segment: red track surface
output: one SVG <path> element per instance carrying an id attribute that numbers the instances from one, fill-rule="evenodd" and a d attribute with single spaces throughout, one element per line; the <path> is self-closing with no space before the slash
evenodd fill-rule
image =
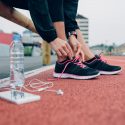
<path id="1" fill-rule="evenodd" d="M 64 96 L 58 96 L 53 93 L 47 92 L 38 93 L 43 97 L 41 101 L 23 105 L 18 106 L 7 102 L 3 100 L 0 100 L 0 125 L 125 125 L 125 57 L 108 57 L 108 59 L 112 59 L 109 62 L 116 65 L 116 64 L 122 66 L 123 70 L 123 71 L 120 75 L 104 76 L 104 75 L 99 77 L 99 78 L 91 80 L 77 80 L 67 79 L 63 80 L 55 81 L 55 89 L 61 88 L 64 92 Z M 45 80 L 47 79 L 48 73 L 53 72 L 51 71 L 47 71 L 45 72 L 35 76 L 34 77 L 44 81 Z M 33 78 L 28 78 L 27 82 L 32 79 Z"/>

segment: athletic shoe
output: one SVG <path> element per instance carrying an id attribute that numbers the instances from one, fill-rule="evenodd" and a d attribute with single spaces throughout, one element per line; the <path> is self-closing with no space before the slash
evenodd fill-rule
<path id="1" fill-rule="evenodd" d="M 89 67 L 97 70 L 101 73 L 99 74 L 112 75 L 117 74 L 121 72 L 122 70 L 120 66 L 116 66 L 108 64 L 108 63 L 101 58 L 101 56 L 95 55 L 96 56 L 92 59 L 84 62 L 83 64 L 84 64 Z"/>
<path id="2" fill-rule="evenodd" d="M 60 62 L 56 62 L 55 71 L 53 75 L 54 77 L 59 78 L 66 78 L 81 79 L 91 79 L 96 77 L 100 75 L 99 71 L 96 70 L 88 67 L 84 65 L 77 60 L 76 59 L 70 60 L 69 61 L 68 59 L 64 61 L 59 63 Z"/>

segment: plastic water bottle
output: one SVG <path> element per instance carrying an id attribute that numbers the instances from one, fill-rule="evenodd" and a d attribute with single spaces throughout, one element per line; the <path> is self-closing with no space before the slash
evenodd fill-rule
<path id="1" fill-rule="evenodd" d="M 10 47 L 10 84 L 12 88 L 16 87 L 19 86 L 17 87 L 21 87 L 23 86 L 25 82 L 24 73 L 24 49 L 23 45 L 21 41 L 21 36 L 17 34 L 14 34 L 13 37 L 12 45 Z"/>

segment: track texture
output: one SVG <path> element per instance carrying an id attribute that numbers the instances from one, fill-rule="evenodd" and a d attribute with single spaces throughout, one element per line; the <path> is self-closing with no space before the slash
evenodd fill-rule
<path id="1" fill-rule="evenodd" d="M 122 66 L 123 70 L 123 72 L 118 75 L 114 75 L 108 76 L 104 75 L 99 77 L 99 78 L 91 80 L 78 80 L 66 79 L 55 81 L 54 80 L 55 85 L 54 89 L 58 89 L 60 88 L 65 91 L 63 96 L 58 96 L 54 93 L 48 92 L 36 93 L 38 94 L 42 96 L 42 97 L 41 101 L 28 104 L 26 104 L 18 106 L 7 102 L 3 100 L 0 100 L 0 125 L 125 125 L 125 57 L 107 57 L 109 63 Z M 52 70 L 39 74 L 33 77 L 38 79 L 45 81 L 46 81 L 48 77 L 48 74 L 52 73 Z M 28 78 L 26 81 L 27 83 L 33 78 Z"/>

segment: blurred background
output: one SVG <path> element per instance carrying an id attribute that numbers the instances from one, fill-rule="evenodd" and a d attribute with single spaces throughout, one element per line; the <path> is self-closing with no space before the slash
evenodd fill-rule
<path id="1" fill-rule="evenodd" d="M 125 6 L 125 1 L 123 0 L 79 0 L 79 7 L 77 16 L 77 20 L 84 37 L 86 42 L 90 47 L 92 51 L 96 54 L 98 54 L 102 52 L 106 55 L 111 56 L 111 55 L 116 56 L 125 56 L 125 9 L 124 4 Z M 43 60 L 43 41 L 41 37 L 37 34 L 30 31 L 3 18 L 1 16 L 0 18 L 0 79 L 5 78 L 9 76 L 9 48 L 10 44 L 12 41 L 12 35 L 13 33 L 17 33 L 21 35 L 22 37 L 22 41 L 24 46 L 25 60 L 25 71 L 28 71 L 42 67 L 44 65 Z M 52 49 L 51 51 L 51 63 L 49 64 L 54 64 L 56 60 L 56 56 L 54 51 Z M 26 16 L 30 18 L 30 16 L 29 12 L 24 10 L 18 9 L 21 13 L 25 14 Z"/>

